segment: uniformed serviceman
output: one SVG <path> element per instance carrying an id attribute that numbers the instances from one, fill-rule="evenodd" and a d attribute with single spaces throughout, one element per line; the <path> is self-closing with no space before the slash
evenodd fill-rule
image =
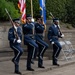
<path id="1" fill-rule="evenodd" d="M 36 22 L 37 21 L 35 25 L 35 32 L 36 36 L 35 34 L 36 43 L 37 43 L 39 47 L 38 52 L 38 67 L 41 68 L 45 68 L 43 65 L 43 57 L 45 52 L 48 47 L 48 44 L 43 40 L 44 36 L 43 38 L 43 33 L 45 28 L 43 24 L 43 21 L 40 15 L 39 14 L 36 18 Z"/>
<path id="2" fill-rule="evenodd" d="M 38 46 L 35 42 L 34 37 L 33 33 L 34 35 L 34 26 L 31 22 L 32 17 L 30 16 L 32 15 L 27 15 L 26 20 L 26 24 L 23 24 L 23 28 L 22 26 L 23 30 L 24 38 L 24 44 L 27 45 L 28 50 L 27 63 L 27 70 L 32 71 L 33 71 L 35 70 L 31 68 L 31 60 L 33 59 L 35 51 L 38 47 Z"/>
<path id="3" fill-rule="evenodd" d="M 54 18 L 53 20 L 53 24 L 49 27 L 48 34 L 48 39 L 53 46 L 53 58 L 52 56 L 53 60 L 53 63 L 52 61 L 53 65 L 55 65 L 59 66 L 58 62 L 57 64 L 57 59 L 59 55 L 62 48 L 59 42 L 59 38 L 65 37 L 64 36 L 61 32 L 59 28 L 59 19 L 58 18 Z"/>
<path id="4" fill-rule="evenodd" d="M 17 74 L 21 74 L 21 72 L 19 70 L 19 64 L 20 56 L 22 55 L 23 51 L 22 47 L 21 47 L 22 33 L 22 29 L 20 27 L 20 20 L 18 19 L 14 19 L 13 22 L 14 25 L 10 28 L 8 34 L 8 38 L 10 45 L 10 46 L 14 51 L 14 59 L 13 57 L 12 61 L 15 65 L 15 73 Z"/>

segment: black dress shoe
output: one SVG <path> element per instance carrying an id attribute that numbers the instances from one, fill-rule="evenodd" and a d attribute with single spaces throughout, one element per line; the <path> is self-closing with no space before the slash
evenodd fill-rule
<path id="1" fill-rule="evenodd" d="M 15 71 L 16 74 L 20 74 L 21 75 L 22 73 L 18 71 Z"/>
<path id="2" fill-rule="evenodd" d="M 52 65 L 59 66 L 60 66 L 60 65 L 56 63 Z"/>
<path id="3" fill-rule="evenodd" d="M 43 66 L 37 66 L 40 68 L 46 68 Z"/>
<path id="4" fill-rule="evenodd" d="M 33 71 L 35 70 L 31 68 L 27 68 L 28 71 Z"/>

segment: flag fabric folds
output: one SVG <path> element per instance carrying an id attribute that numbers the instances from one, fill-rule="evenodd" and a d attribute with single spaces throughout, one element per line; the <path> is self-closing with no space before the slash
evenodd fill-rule
<path id="1" fill-rule="evenodd" d="M 46 24 L 46 11 L 45 2 L 46 4 L 45 0 L 39 0 L 40 8 L 40 12 L 42 19 L 43 17 L 44 24 Z"/>
<path id="2" fill-rule="evenodd" d="M 19 0 L 18 5 L 19 10 L 20 8 L 21 18 L 22 23 L 25 23 L 26 21 L 26 0 Z"/>

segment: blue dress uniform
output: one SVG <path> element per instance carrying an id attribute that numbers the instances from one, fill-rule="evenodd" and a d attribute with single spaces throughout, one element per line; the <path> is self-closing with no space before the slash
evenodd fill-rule
<path id="1" fill-rule="evenodd" d="M 61 37 L 61 34 L 59 30 L 58 25 L 54 24 L 53 25 L 49 27 L 48 34 L 48 39 L 50 42 L 51 44 L 53 41 L 53 65 L 55 65 L 59 66 L 58 62 L 57 64 L 57 59 L 59 55 L 62 48 L 59 42 L 59 38 Z M 54 19 L 54 21 L 58 20 L 59 19 Z"/>
<path id="2" fill-rule="evenodd" d="M 35 43 L 33 35 L 33 25 L 31 23 L 27 23 L 23 25 L 23 29 L 24 39 L 24 44 L 27 45 L 28 49 L 27 64 L 27 70 L 32 71 L 33 71 L 35 70 L 31 68 L 31 60 L 33 59 L 35 51 L 38 47 L 39 46 Z"/>
<path id="3" fill-rule="evenodd" d="M 48 47 L 48 45 L 45 41 L 44 43 L 43 36 L 44 29 L 45 29 L 43 24 L 37 23 L 35 25 L 35 34 L 36 32 L 35 38 L 37 43 L 39 47 L 38 52 L 38 67 L 40 68 L 44 68 L 43 63 L 43 56 L 45 52 Z"/>
<path id="4" fill-rule="evenodd" d="M 21 48 L 21 43 L 18 43 L 15 35 L 14 28 L 15 27 L 11 27 L 8 32 L 8 38 L 10 46 L 14 51 L 14 59 L 13 57 L 12 61 L 15 65 L 15 73 L 20 74 L 19 69 L 19 64 L 20 56 L 22 55 L 23 51 L 22 46 Z M 21 41 L 22 39 L 22 29 L 19 27 L 17 27 L 17 33 L 20 39 Z"/>

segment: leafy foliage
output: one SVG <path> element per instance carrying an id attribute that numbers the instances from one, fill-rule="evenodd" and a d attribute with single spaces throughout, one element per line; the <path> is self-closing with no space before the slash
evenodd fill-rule
<path id="1" fill-rule="evenodd" d="M 48 16 L 49 16 L 49 13 L 52 12 L 55 17 L 60 17 L 58 18 L 63 19 L 64 15 L 66 14 L 65 3 L 66 3 L 65 0 L 52 0 L 54 1 L 50 0 L 47 0 L 47 3 L 46 4 Z"/>
<path id="2" fill-rule="evenodd" d="M 67 23 L 69 23 L 73 24 L 74 27 L 75 23 L 75 10 L 74 12 L 75 8 L 75 0 L 46 0 L 46 4 L 47 14 L 47 19 L 51 19 L 50 12 L 52 12 L 54 16 L 60 18 L 58 19 L 62 19 L 60 20 Z M 0 16 L 0 20 L 8 20 L 8 16 L 6 14 L 4 9 L 7 8 L 9 12 L 12 17 L 13 18 L 20 17 L 20 15 L 19 10 L 17 6 L 18 0 L 0 0 L 0 11 L 1 9 Z M 32 0 L 33 2 L 33 11 L 34 17 L 41 12 L 38 11 L 40 11 L 39 4 L 39 0 Z M 26 0 L 26 14 L 31 14 L 31 0 Z"/>
<path id="3" fill-rule="evenodd" d="M 12 18 L 16 18 L 20 16 L 20 14 L 19 14 L 17 9 L 16 11 L 14 4 L 11 2 L 7 2 L 4 0 L 0 0 L 0 12 L 1 10 L 0 15 L 0 20 L 4 21 L 2 20 L 8 20 L 9 19 L 5 11 L 5 8 L 7 8 L 7 9 L 10 14 Z"/>

